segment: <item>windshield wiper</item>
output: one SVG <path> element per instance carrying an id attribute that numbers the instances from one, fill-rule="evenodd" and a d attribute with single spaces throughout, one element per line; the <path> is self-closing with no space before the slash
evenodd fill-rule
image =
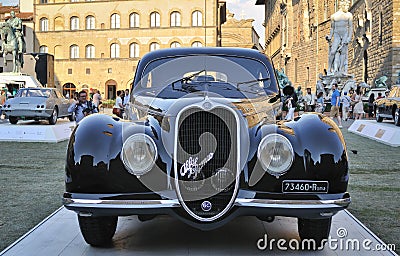
<path id="1" fill-rule="evenodd" d="M 268 77 L 265 78 L 261 78 L 253 80 L 246 81 L 242 82 L 238 82 L 237 81 L 236 86 L 239 87 L 239 85 L 244 84 L 250 84 L 252 83 L 266 81 L 271 79 Z"/>
<path id="2" fill-rule="evenodd" d="M 202 70 L 197 72 L 185 77 L 183 77 L 179 79 L 178 79 L 171 83 L 173 89 L 175 89 L 174 85 L 176 84 L 174 83 L 181 82 L 186 82 L 190 80 L 194 77 L 200 74 L 205 71 L 207 70 L 204 69 Z"/>

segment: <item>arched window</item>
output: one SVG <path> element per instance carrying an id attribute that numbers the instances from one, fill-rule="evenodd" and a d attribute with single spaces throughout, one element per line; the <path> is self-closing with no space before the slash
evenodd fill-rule
<path id="1" fill-rule="evenodd" d="M 160 14 L 157 12 L 152 12 L 150 15 L 150 27 L 160 27 Z"/>
<path id="2" fill-rule="evenodd" d="M 139 45 L 137 43 L 133 43 L 131 44 L 130 45 L 130 58 L 138 58 L 139 56 Z"/>
<path id="3" fill-rule="evenodd" d="M 194 11 L 192 14 L 192 26 L 202 26 L 202 13 L 199 11 Z"/>
<path id="4" fill-rule="evenodd" d="M 138 13 L 134 13 L 130 14 L 130 27 L 133 28 L 139 28 L 140 24 L 140 20 L 139 19 L 140 17 Z"/>
<path id="5" fill-rule="evenodd" d="M 46 18 L 41 18 L 40 21 L 40 30 L 41 32 L 45 32 L 48 31 L 48 19 Z"/>
<path id="6" fill-rule="evenodd" d="M 70 18 L 70 29 L 73 30 L 79 30 L 79 18 L 75 16 L 74 16 Z"/>
<path id="7" fill-rule="evenodd" d="M 42 45 L 41 47 L 40 45 L 39 52 L 40 53 L 48 53 L 48 47 L 46 45 Z"/>
<path id="8" fill-rule="evenodd" d="M 181 14 L 179 12 L 175 11 L 171 13 L 170 17 L 170 21 L 171 27 L 180 27 L 181 25 Z"/>
<path id="9" fill-rule="evenodd" d="M 120 15 L 116 13 L 115 13 L 111 15 L 111 29 L 115 29 L 120 28 Z"/>
<path id="10" fill-rule="evenodd" d="M 113 43 L 112 45 L 111 43 L 110 50 L 110 58 L 119 58 L 120 56 L 120 48 L 119 44 L 115 43 Z"/>
<path id="11" fill-rule="evenodd" d="M 196 41 L 192 43 L 192 47 L 203 47 L 202 43 L 198 41 Z"/>
<path id="12" fill-rule="evenodd" d="M 75 58 L 79 58 L 79 47 L 76 45 L 71 45 L 70 48 L 70 57 L 71 59 Z"/>
<path id="13" fill-rule="evenodd" d="M 90 15 L 86 17 L 86 29 L 88 30 L 95 29 L 95 17 Z"/>
<path id="14" fill-rule="evenodd" d="M 94 45 L 88 44 L 90 45 L 86 45 L 85 50 L 85 57 L 88 58 L 95 58 L 95 49 Z"/>
<path id="15" fill-rule="evenodd" d="M 158 43 L 154 42 L 150 44 L 150 51 L 154 51 L 159 49 L 160 47 L 160 45 Z"/>
<path id="16" fill-rule="evenodd" d="M 181 47 L 181 44 L 179 42 L 175 41 L 171 43 L 170 47 L 173 48 L 177 48 Z"/>

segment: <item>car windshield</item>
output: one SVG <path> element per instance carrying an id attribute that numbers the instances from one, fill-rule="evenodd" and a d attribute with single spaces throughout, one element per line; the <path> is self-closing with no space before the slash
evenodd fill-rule
<path id="1" fill-rule="evenodd" d="M 270 81 L 271 77 L 265 64 L 258 60 L 242 57 L 216 56 L 186 56 L 182 57 L 173 57 L 158 59 L 149 63 L 143 71 L 141 80 L 139 86 L 134 87 L 137 90 L 144 90 L 155 94 L 159 97 L 179 98 L 186 93 L 200 93 L 206 91 L 217 93 L 225 97 L 234 98 L 240 98 L 244 97 L 252 98 L 266 93 L 267 90 L 276 91 L 276 88 L 269 88 L 271 84 Z"/>
<path id="2" fill-rule="evenodd" d="M 41 89 L 34 88 L 30 89 L 23 89 L 19 90 L 15 97 L 42 97 L 49 98 L 50 96 L 51 90 L 49 89 Z"/>

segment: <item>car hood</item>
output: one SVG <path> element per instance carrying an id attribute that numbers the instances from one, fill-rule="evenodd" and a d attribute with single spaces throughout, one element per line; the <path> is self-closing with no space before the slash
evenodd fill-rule
<path id="1" fill-rule="evenodd" d="M 164 117 L 176 117 L 180 111 L 182 109 L 188 106 L 199 104 L 202 102 L 209 102 L 230 107 L 239 113 L 239 115 L 245 118 L 250 122 L 248 126 L 252 126 L 262 120 L 269 114 L 272 116 L 280 105 L 280 98 L 278 94 L 266 95 L 251 99 L 236 99 L 224 98 L 219 95 L 207 94 L 202 95 L 200 94 L 191 94 L 186 97 L 175 99 L 164 99 L 147 96 L 142 94 L 134 96 L 133 108 L 142 111 L 142 115 L 150 115 Z"/>

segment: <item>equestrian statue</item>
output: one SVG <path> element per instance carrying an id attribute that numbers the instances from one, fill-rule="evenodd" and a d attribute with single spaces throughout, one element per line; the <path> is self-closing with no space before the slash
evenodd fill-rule
<path id="1" fill-rule="evenodd" d="M 4 66 L 7 66 L 6 55 L 9 53 L 11 53 L 13 57 L 13 70 L 12 72 L 16 73 L 20 73 L 22 67 L 24 63 L 23 55 L 26 51 L 26 46 L 25 41 L 23 36 L 22 23 L 21 19 L 15 16 L 15 12 L 11 10 L 11 17 L 5 22 L 0 22 L 0 31 L 2 43 L 2 46 L 0 51 L 0 55 L 2 55 L 4 60 Z"/>

